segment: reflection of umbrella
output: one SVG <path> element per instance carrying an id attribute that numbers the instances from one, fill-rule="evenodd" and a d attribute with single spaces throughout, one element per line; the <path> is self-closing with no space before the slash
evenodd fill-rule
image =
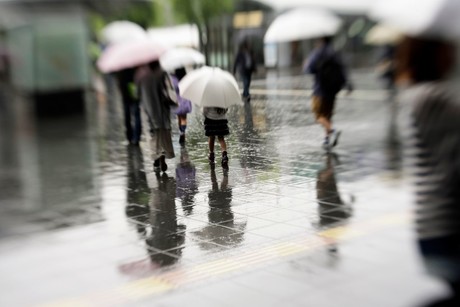
<path id="1" fill-rule="evenodd" d="M 147 34 L 145 30 L 140 26 L 132 22 L 128 21 L 116 21 L 107 25 L 102 31 L 102 40 L 107 43 L 112 44 L 121 43 L 129 41 L 145 39 L 147 38 Z"/>
<path id="2" fill-rule="evenodd" d="M 97 65 L 100 70 L 105 73 L 119 71 L 123 69 L 136 67 L 158 59 L 166 50 L 163 46 L 148 40 L 142 40 L 126 43 L 113 45 L 108 48 L 97 61 Z"/>
<path id="3" fill-rule="evenodd" d="M 365 38 L 366 43 L 372 45 L 392 45 L 396 44 L 403 38 L 403 34 L 398 30 L 392 27 L 380 24 L 370 29 Z"/>
<path id="4" fill-rule="evenodd" d="M 205 62 L 205 58 L 203 54 L 194 49 L 190 48 L 176 48 L 168 51 L 160 58 L 161 65 L 164 69 L 168 71 L 172 71 L 178 68 L 187 66 L 192 65 L 203 65 Z"/>
<path id="5" fill-rule="evenodd" d="M 269 27 L 265 35 L 264 40 L 265 43 L 276 43 L 293 41 L 307 39 L 324 36 L 334 35 L 339 28 L 341 21 L 338 17 L 327 11 L 319 9 L 309 9 L 295 9 L 282 14 L 275 19 Z"/>
<path id="6" fill-rule="evenodd" d="M 457 39 L 460 35 L 460 1 L 454 0 L 379 0 L 371 11 L 370 15 L 375 19 L 393 26 L 410 35 L 417 36 L 439 37 Z"/>
<path id="7" fill-rule="evenodd" d="M 181 96 L 202 107 L 216 107 L 227 108 L 234 104 L 243 104 L 241 99 L 237 82 L 231 74 L 218 68 L 205 66 L 189 73 L 180 81 L 179 86 Z"/>

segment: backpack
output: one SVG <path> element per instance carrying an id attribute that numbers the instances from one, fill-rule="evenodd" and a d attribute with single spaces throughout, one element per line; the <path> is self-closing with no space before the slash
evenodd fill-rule
<path id="1" fill-rule="evenodd" d="M 319 83 L 321 89 L 324 93 L 336 95 L 345 85 L 346 81 L 343 71 L 343 67 L 335 55 L 325 54 L 318 60 L 317 69 L 317 79 Z"/>

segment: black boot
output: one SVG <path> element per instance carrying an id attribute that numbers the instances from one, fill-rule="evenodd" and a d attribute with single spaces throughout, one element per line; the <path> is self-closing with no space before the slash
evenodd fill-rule
<path id="1" fill-rule="evenodd" d="M 227 153 L 228 152 L 224 151 L 222 153 L 222 159 L 221 164 L 223 169 L 228 169 L 229 167 L 228 168 L 228 163 L 229 159 L 228 158 Z"/>

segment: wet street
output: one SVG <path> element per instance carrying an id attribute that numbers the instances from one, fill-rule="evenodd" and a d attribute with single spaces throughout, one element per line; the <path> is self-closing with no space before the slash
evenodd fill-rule
<path id="1" fill-rule="evenodd" d="M 417 306 L 448 291 L 442 283 L 427 276 L 417 249 L 411 214 L 413 207 L 411 183 L 403 156 L 396 102 L 390 102 L 372 72 L 357 71 L 352 74 L 356 90 L 349 97 L 342 93 L 337 102 L 335 124 L 343 132 L 339 146 L 329 156 L 321 149 L 322 130 L 315 122 L 310 110 L 311 78 L 303 76 L 294 77 L 274 72 L 252 83 L 252 102 L 240 107 L 232 107 L 229 112 L 231 134 L 227 141 L 230 161 L 228 173 L 220 168 L 220 148 L 216 145 L 217 164 L 214 171 L 207 162 L 207 144 L 200 112 L 196 107 L 189 118 L 186 147 L 181 148 L 178 142 L 179 132 L 175 124 L 173 137 L 176 159 L 167 160 L 169 168 L 165 174 L 155 175 L 145 132 L 140 148 L 128 146 L 124 138 L 121 103 L 118 99 L 90 99 L 88 119 L 70 118 L 30 122 L 20 103 L 13 107 L 2 93 L 0 147 L 0 306 L 240 306 Z"/>

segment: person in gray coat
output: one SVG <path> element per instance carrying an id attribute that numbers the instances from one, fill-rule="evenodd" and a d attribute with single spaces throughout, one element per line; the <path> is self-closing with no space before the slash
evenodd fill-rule
<path id="1" fill-rule="evenodd" d="M 149 63 L 148 67 L 139 79 L 141 101 L 147 114 L 150 128 L 150 143 L 155 172 L 166 171 L 168 167 L 164 159 L 170 159 L 175 157 L 172 141 L 171 130 L 171 107 L 177 106 L 177 97 L 174 88 L 170 79 L 166 72 L 162 70 L 158 61 Z"/>

